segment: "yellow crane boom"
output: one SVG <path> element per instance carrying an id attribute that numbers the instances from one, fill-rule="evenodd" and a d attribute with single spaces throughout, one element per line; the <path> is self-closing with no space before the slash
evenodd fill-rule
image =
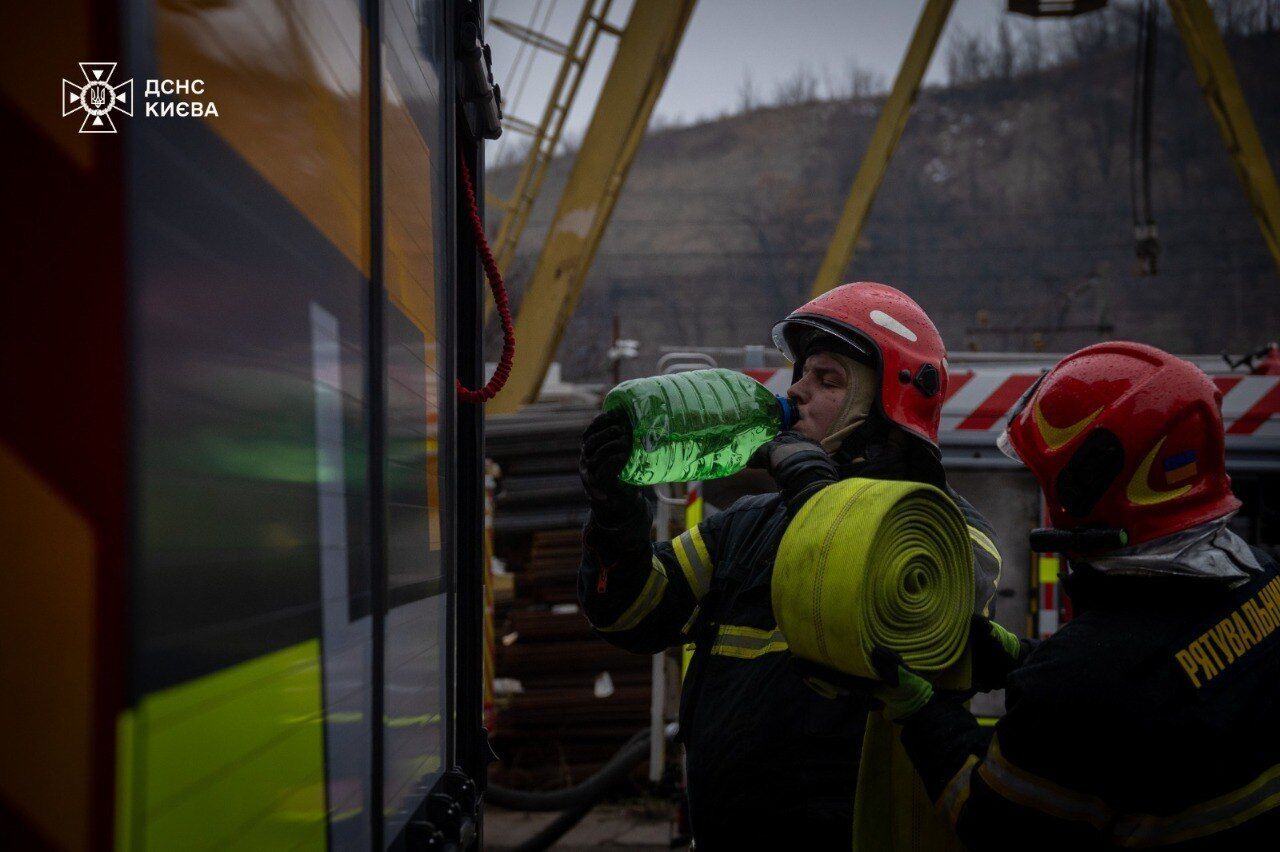
<path id="1" fill-rule="evenodd" d="M 508 413 L 534 401 L 577 304 L 588 271 L 692 13 L 696 0 L 645 0 L 633 6 L 591 120 L 562 195 L 532 277 L 523 295 L 515 325 L 518 354 L 505 391 L 486 406 L 492 414 Z"/>

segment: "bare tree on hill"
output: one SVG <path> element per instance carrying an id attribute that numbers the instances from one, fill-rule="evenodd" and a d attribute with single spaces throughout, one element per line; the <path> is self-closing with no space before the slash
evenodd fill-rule
<path id="1" fill-rule="evenodd" d="M 775 88 L 775 96 L 774 103 L 779 106 L 792 106 L 810 103 L 819 100 L 820 81 L 817 75 L 809 65 L 803 63 L 788 77 L 779 82 Z"/>

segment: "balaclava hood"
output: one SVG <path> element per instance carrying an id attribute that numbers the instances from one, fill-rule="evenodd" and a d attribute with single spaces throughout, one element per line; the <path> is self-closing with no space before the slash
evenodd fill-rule
<path id="1" fill-rule="evenodd" d="M 878 390 L 876 372 L 872 367 L 836 351 L 824 350 L 841 368 L 845 375 L 847 388 L 845 398 L 840 409 L 827 434 L 820 443 L 828 453 L 834 453 L 844 441 L 870 414 Z"/>
<path id="2" fill-rule="evenodd" d="M 879 391 L 877 369 L 854 357 L 826 336 L 816 336 L 805 352 L 805 359 L 821 352 L 833 358 L 845 373 L 848 389 L 839 411 L 821 445 L 834 459 L 843 477 L 853 475 L 920 481 L 946 488 L 946 479 L 941 463 L 931 448 L 918 438 L 902 433 L 906 440 L 896 442 L 890 437 L 895 428 L 876 412 L 876 401 Z M 796 376 L 798 380 L 804 360 L 797 363 Z"/>

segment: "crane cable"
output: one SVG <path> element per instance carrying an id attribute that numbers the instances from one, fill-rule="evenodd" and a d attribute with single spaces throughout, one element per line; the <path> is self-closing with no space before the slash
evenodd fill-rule
<path id="1" fill-rule="evenodd" d="M 513 114 L 518 112 L 523 93 L 536 60 L 537 49 L 535 47 L 530 53 L 518 83 L 509 90 L 513 93 L 506 111 Z M 546 32 L 558 0 L 552 1 L 544 16 L 539 30 L 534 29 L 537 17 L 545 0 L 537 0 L 525 28 L 532 32 Z M 519 43 L 509 68 L 509 77 L 513 80 L 519 71 L 527 48 L 531 45 L 523 39 L 518 39 Z M 500 162 L 509 137 L 499 139 L 494 156 L 494 162 Z M 496 9 L 489 12 L 489 21 L 494 17 Z"/>
<path id="2" fill-rule="evenodd" d="M 1130 129 L 1130 191 L 1136 256 L 1139 262 L 1139 275 L 1156 275 L 1160 249 L 1157 226 L 1152 215 L 1151 190 L 1151 137 L 1153 94 L 1158 38 L 1158 8 L 1154 0 L 1142 0 L 1137 7 L 1136 45 Z"/>
<path id="3" fill-rule="evenodd" d="M 457 395 L 461 402 L 479 404 L 489 401 L 503 388 L 511 372 L 515 351 L 515 332 L 504 282 L 487 240 L 471 175 L 461 145 L 459 149 L 459 174 L 468 205 L 468 211 L 472 229 L 499 316 L 503 334 L 503 345 L 500 359 L 494 374 L 483 388 L 475 390 L 466 387 L 459 379 L 456 383 Z"/>

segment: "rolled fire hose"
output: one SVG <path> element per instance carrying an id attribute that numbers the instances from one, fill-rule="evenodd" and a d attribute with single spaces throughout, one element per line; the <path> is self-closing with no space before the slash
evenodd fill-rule
<path id="1" fill-rule="evenodd" d="M 877 678 L 869 657 L 878 644 L 900 654 L 907 665 L 923 674 L 939 673 L 958 662 L 964 652 L 974 600 L 973 557 L 965 522 L 954 502 L 940 489 L 921 483 L 851 478 L 822 489 L 805 504 L 789 525 L 778 550 L 772 581 L 773 611 L 793 655 L 859 678 Z"/>

